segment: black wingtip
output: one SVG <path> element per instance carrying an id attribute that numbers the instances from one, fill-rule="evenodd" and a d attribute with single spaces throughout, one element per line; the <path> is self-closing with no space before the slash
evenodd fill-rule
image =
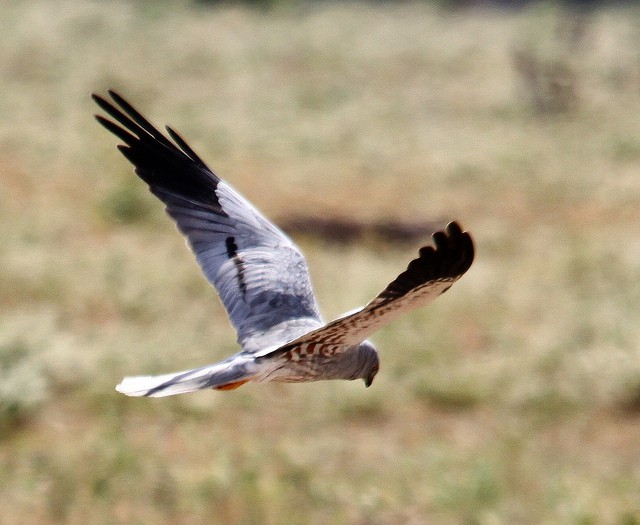
<path id="1" fill-rule="evenodd" d="M 411 261 L 406 270 L 395 279 L 382 294 L 386 299 L 401 296 L 429 281 L 442 280 L 449 280 L 454 281 L 461 277 L 470 267 L 474 259 L 475 250 L 471 236 L 456 221 L 452 221 L 443 229 L 432 234 L 433 244 L 422 247 L 419 251 L 419 257 Z"/>
<path id="2" fill-rule="evenodd" d="M 434 244 L 433 253 L 430 263 L 433 267 L 434 277 L 448 278 L 457 278 L 464 274 L 470 267 L 474 259 L 475 251 L 472 239 L 469 233 L 463 229 L 457 221 L 452 221 L 446 225 L 444 230 L 437 231 L 432 236 Z"/>
<path id="3" fill-rule="evenodd" d="M 111 107 L 111 103 L 102 96 L 96 93 L 92 93 L 91 96 L 92 100 L 102 109 L 107 112 L 109 112 Z"/>
<path id="4" fill-rule="evenodd" d="M 452 265 L 452 270 L 456 275 L 460 276 L 466 272 L 470 267 L 475 257 L 475 247 L 470 233 L 464 230 L 457 221 L 451 221 L 445 228 L 447 243 L 446 249 L 452 250 L 458 254 L 457 264 Z M 434 233 L 434 242 L 438 245 Z"/>
<path id="5" fill-rule="evenodd" d="M 93 100 L 106 115 L 96 115 L 97 122 L 125 143 L 117 147 L 120 151 L 134 166 L 135 173 L 150 186 L 152 192 L 167 204 L 169 199 L 177 199 L 189 206 L 198 205 L 219 214 L 224 214 L 218 200 L 216 189 L 220 180 L 179 134 L 171 128 L 167 128 L 168 138 L 125 99 L 113 89 L 108 89 L 107 95 L 91 94 Z"/>
<path id="6" fill-rule="evenodd" d="M 107 89 L 107 93 L 111 99 L 119 105 L 122 105 L 121 102 L 124 102 L 125 105 L 130 105 L 126 100 L 113 89 Z M 108 107 L 111 103 L 103 96 L 97 93 L 91 92 L 91 97 L 98 105 L 102 106 L 107 105 Z"/>

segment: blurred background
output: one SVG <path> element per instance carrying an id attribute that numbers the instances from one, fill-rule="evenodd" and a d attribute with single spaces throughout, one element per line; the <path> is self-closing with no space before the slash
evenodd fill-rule
<path id="1" fill-rule="evenodd" d="M 30 1 L 0 2 L 0 523 L 5 524 L 304 524 L 640 524 L 640 178 L 640 7 L 637 3 L 375 2 Z M 455 218 L 474 234 L 478 257 L 468 274 L 433 305 L 398 320 L 374 336 L 382 358 L 382 370 L 369 390 L 358 381 L 299 385 L 249 385 L 231 393 L 207 392 L 158 400 L 125 398 L 113 390 L 124 375 L 177 371 L 222 359 L 238 349 L 225 313 L 169 219 L 115 148 L 118 140 L 96 124 L 90 93 L 117 89 L 155 123 L 175 127 L 212 168 L 294 236 L 306 254 L 326 319 L 367 302 L 401 271 L 435 230 Z"/>

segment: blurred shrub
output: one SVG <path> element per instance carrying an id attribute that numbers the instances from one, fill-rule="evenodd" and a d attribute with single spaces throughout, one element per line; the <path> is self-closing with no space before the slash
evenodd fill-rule
<path id="1" fill-rule="evenodd" d="M 38 361 L 37 353 L 33 347 L 25 340 L 19 338 L 5 342 L 0 342 L 0 430 L 4 432 L 27 419 L 36 411 L 46 398 L 48 387 L 48 382 L 44 368 Z"/>
<path id="2" fill-rule="evenodd" d="M 5 315 L 0 321 L 0 439 L 12 429 L 34 419 L 47 401 L 61 389 L 70 388 L 85 380 L 88 371 L 93 365 L 90 354 L 77 352 L 77 342 L 57 325 L 54 314 L 43 311 Z"/>

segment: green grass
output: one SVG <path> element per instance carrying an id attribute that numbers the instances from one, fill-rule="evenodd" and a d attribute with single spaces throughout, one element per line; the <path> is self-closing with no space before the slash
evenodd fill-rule
<path id="1" fill-rule="evenodd" d="M 444 11 L 421 4 L 322 3 L 311 6 L 252 10 L 246 6 L 63 1 L 55 2 L 4 2 L 0 85 L 0 522 L 10 524 L 388 523 L 627 524 L 640 523 L 640 387 L 640 240 L 640 182 L 639 11 L 633 7 L 594 11 L 576 45 L 568 35 L 574 19 L 547 3 L 521 11 Z M 309 213 L 372 223 L 384 218 L 418 222 L 457 219 L 475 235 L 477 258 L 468 274 L 433 306 L 400 319 L 376 335 L 383 366 L 371 389 L 345 381 L 298 385 L 249 385 L 231 393 L 209 392 L 159 400 L 125 398 L 112 389 L 123 375 L 179 370 L 224 358 L 238 348 L 223 311 L 173 226 L 115 149 L 116 140 L 94 123 L 90 92 L 118 89 L 156 123 L 175 126 L 214 169 L 275 220 Z M 319 300 L 327 319 L 367 301 L 403 269 L 419 247 L 366 241 L 345 246 L 306 236 L 299 239 L 308 259 Z"/>

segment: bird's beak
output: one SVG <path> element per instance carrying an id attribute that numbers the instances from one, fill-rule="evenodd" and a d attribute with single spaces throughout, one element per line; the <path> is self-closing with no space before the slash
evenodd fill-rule
<path id="1" fill-rule="evenodd" d="M 373 380 L 373 376 L 369 376 L 365 378 L 363 378 L 364 384 L 365 382 L 365 387 L 367 388 L 372 384 Z"/>

